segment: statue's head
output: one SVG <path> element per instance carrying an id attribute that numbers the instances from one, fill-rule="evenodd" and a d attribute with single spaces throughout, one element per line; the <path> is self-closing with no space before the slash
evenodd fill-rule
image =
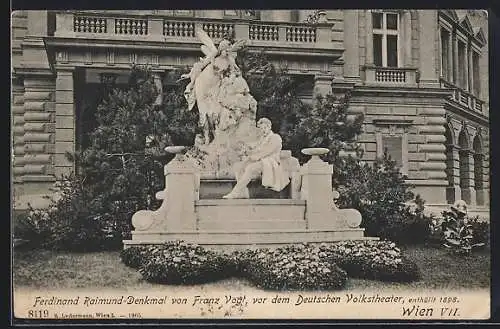
<path id="1" fill-rule="evenodd" d="M 260 118 L 257 123 L 257 127 L 262 130 L 263 133 L 267 133 L 271 131 L 272 127 L 272 123 L 271 122 L 268 118 Z"/>
<path id="2" fill-rule="evenodd" d="M 467 209 L 468 207 L 466 202 L 462 200 L 458 200 L 451 206 L 450 207 L 451 209 L 460 215 L 464 215 L 467 214 Z"/>
<path id="3" fill-rule="evenodd" d="M 218 49 L 221 54 L 226 53 L 231 47 L 231 42 L 229 40 L 225 39 L 223 39 L 219 44 Z"/>

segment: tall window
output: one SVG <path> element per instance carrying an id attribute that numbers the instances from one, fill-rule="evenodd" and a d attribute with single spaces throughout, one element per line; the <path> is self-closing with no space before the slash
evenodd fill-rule
<path id="1" fill-rule="evenodd" d="M 373 38 L 373 53 L 374 63 L 377 66 L 392 67 L 398 67 L 399 63 L 399 16 L 397 13 L 383 12 L 372 12 Z"/>
<path id="2" fill-rule="evenodd" d="M 442 49 L 441 56 L 441 74 L 444 79 L 448 81 L 451 81 L 451 76 L 452 72 L 450 72 L 449 67 L 450 69 L 449 57 L 450 53 L 449 44 L 450 33 L 446 30 L 445 29 L 441 29 L 441 51 Z"/>
<path id="3" fill-rule="evenodd" d="M 403 163 L 402 137 L 400 136 L 383 136 L 382 141 L 384 152 L 387 152 L 391 159 L 392 160 L 396 162 L 396 166 L 401 167 L 402 167 Z"/>
<path id="4" fill-rule="evenodd" d="M 458 83 L 459 87 L 464 88 L 466 88 L 467 70 L 466 63 L 467 65 L 466 58 L 466 46 L 464 42 L 458 41 Z"/>
<path id="5" fill-rule="evenodd" d="M 473 51 L 472 54 L 472 61 L 473 75 L 472 79 L 473 85 L 473 92 L 475 96 L 479 97 L 480 93 L 480 88 L 481 88 L 480 84 L 479 69 L 480 71 L 479 64 L 479 57 L 478 53 Z"/>

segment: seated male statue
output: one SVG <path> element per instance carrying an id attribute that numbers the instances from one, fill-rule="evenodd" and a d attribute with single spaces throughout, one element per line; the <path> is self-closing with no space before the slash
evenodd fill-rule
<path id="1" fill-rule="evenodd" d="M 272 125 L 270 120 L 266 118 L 262 118 L 257 122 L 257 126 L 262 133 L 262 137 L 249 156 L 237 166 L 236 173 L 236 178 L 237 182 L 232 191 L 223 197 L 226 199 L 249 198 L 249 192 L 247 186 L 251 180 L 261 177 L 263 186 L 278 192 L 287 186 L 290 181 L 288 173 L 282 167 L 280 161 L 280 153 L 282 146 L 282 140 L 280 136 L 272 131 Z"/>

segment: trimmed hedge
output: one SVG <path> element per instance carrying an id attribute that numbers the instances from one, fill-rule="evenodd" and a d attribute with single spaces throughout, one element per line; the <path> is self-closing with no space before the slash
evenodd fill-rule
<path id="1" fill-rule="evenodd" d="M 120 258 L 125 265 L 135 269 L 139 269 L 145 260 L 151 255 L 152 251 L 152 247 L 142 246 L 135 246 L 122 250 L 120 254 Z"/>
<path id="2" fill-rule="evenodd" d="M 139 270 L 145 280 L 156 283 L 171 284 L 191 284 L 212 282 L 230 277 L 244 277 L 258 287 L 269 290 L 329 290 L 342 289 L 345 285 L 348 277 L 397 282 L 411 282 L 420 278 L 420 272 L 416 264 L 405 258 L 393 242 L 387 241 L 345 241 L 318 245 L 308 244 L 291 245 L 275 249 L 238 250 L 228 254 L 206 249 L 198 245 L 177 241 L 160 245 L 131 247 L 122 251 L 121 258 L 124 264 Z"/>
<path id="3" fill-rule="evenodd" d="M 128 257 L 128 261 L 134 265 L 139 264 L 139 271 L 145 279 L 150 282 L 169 284 L 191 284 L 212 282 L 232 276 L 234 271 L 229 270 L 234 268 L 230 258 L 224 254 L 209 250 L 195 244 L 191 244 L 180 241 L 175 241 L 159 246 L 148 247 L 147 251 L 141 250 L 133 252 L 133 256 Z M 138 261 L 137 258 L 143 255 L 147 255 L 143 261 Z"/>
<path id="4" fill-rule="evenodd" d="M 329 245 L 323 244 L 319 247 L 320 252 L 327 253 L 331 260 L 347 271 L 348 275 L 352 277 L 384 281 L 399 282 L 409 282 L 421 279 L 421 274 L 416 264 L 404 257 L 399 249 L 394 242 L 386 241 L 366 240 L 368 241 L 344 241 Z"/>
<path id="5" fill-rule="evenodd" d="M 242 263 L 240 267 L 243 276 L 259 287 L 272 290 L 315 290 L 338 289 L 343 288 L 347 280 L 347 273 L 334 263 L 330 262 L 326 259 L 322 259 L 318 254 L 310 253 L 306 245 L 293 245 L 274 250 L 262 249 L 250 254 Z"/>

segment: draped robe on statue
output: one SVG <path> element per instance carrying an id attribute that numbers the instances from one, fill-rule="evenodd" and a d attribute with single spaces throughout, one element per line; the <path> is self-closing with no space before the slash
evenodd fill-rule
<path id="1" fill-rule="evenodd" d="M 262 165 L 262 185 L 278 192 L 287 186 L 289 182 L 289 176 L 288 174 L 281 165 L 280 156 L 282 145 L 282 138 L 277 134 L 272 132 L 261 140 L 261 144 L 257 146 L 257 148 L 253 154 L 252 152 L 252 157 L 259 159 L 259 160 Z M 238 165 L 239 168 L 237 176 L 237 180 L 242 174 L 250 160 L 246 160 Z M 259 173 L 255 173 L 256 177 Z"/>

